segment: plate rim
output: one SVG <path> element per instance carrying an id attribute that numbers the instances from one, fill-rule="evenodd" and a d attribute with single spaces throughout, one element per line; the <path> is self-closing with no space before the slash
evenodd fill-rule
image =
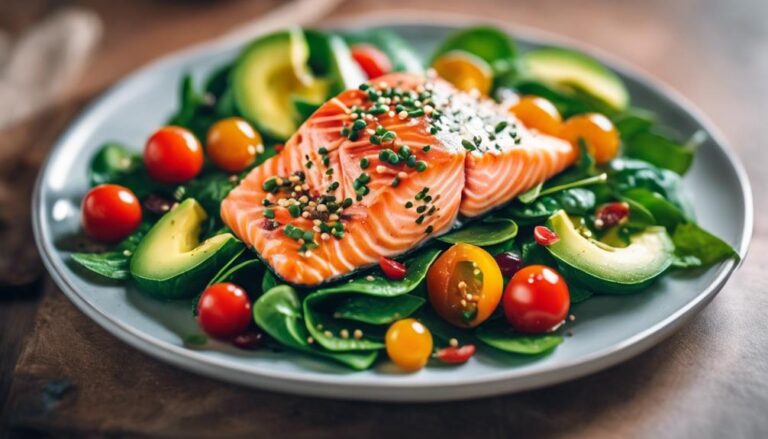
<path id="1" fill-rule="evenodd" d="M 48 272 L 67 297 L 85 314 L 113 335 L 141 352 L 186 370 L 226 381 L 264 389 L 302 395 L 359 400 L 418 402 L 469 399 L 521 391 L 567 381 L 599 371 L 624 361 L 650 348 L 673 333 L 714 298 L 747 255 L 751 240 L 754 218 L 751 186 L 741 161 L 720 131 L 704 113 L 679 93 L 648 73 L 598 49 L 567 37 L 524 26 L 512 25 L 495 19 L 431 11 L 429 19 L 415 18 L 414 10 L 402 10 L 361 14 L 329 21 L 323 27 L 348 28 L 368 25 L 385 26 L 442 26 L 457 27 L 475 24 L 486 24 L 496 26 L 517 37 L 542 43 L 576 48 L 594 56 L 614 70 L 671 101 L 691 116 L 706 129 L 733 169 L 744 199 L 744 226 L 738 247 L 740 261 L 730 260 L 720 265 L 713 281 L 694 298 L 665 319 L 615 344 L 587 355 L 523 374 L 514 374 L 515 368 L 475 378 L 463 377 L 459 380 L 443 379 L 431 382 L 392 383 L 383 381 L 362 383 L 345 381 L 345 375 L 312 376 L 308 378 L 305 373 L 258 369 L 226 363 L 193 350 L 159 340 L 112 319 L 79 294 L 61 271 L 53 255 L 52 241 L 43 228 L 45 210 L 42 201 L 43 180 L 51 165 L 51 159 L 70 139 L 75 131 L 93 110 L 117 95 L 138 76 L 197 54 L 232 49 L 253 37 L 221 38 L 205 42 L 165 55 L 138 68 L 122 78 L 89 103 L 76 118 L 72 120 L 48 153 L 36 179 L 32 200 L 32 221 L 35 243 Z"/>

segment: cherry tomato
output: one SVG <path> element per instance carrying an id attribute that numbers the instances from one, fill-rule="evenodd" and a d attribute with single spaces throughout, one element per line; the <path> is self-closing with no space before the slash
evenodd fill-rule
<path id="1" fill-rule="evenodd" d="M 381 257 L 379 261 L 380 268 L 388 279 L 395 280 L 401 280 L 406 276 L 407 272 L 406 266 L 403 264 L 394 260 L 385 257 Z"/>
<path id="2" fill-rule="evenodd" d="M 263 145 L 261 135 L 244 119 L 236 117 L 231 117 L 219 121 L 210 127 L 207 135 L 206 152 L 211 161 L 219 168 L 230 173 L 240 172 L 255 162 L 258 152 L 263 151 Z"/>
<path id="3" fill-rule="evenodd" d="M 501 272 L 494 258 L 482 248 L 463 243 L 457 243 L 443 253 L 430 268 L 427 275 L 427 286 L 430 302 L 437 313 L 445 320 L 458 327 L 475 327 L 487 319 L 497 307 L 502 296 L 503 282 Z"/>
<path id="4" fill-rule="evenodd" d="M 199 300 L 197 306 L 197 322 L 204 332 L 213 337 L 221 339 L 228 339 L 242 334 L 249 326 L 252 320 L 250 299 L 243 289 L 232 283 L 217 283 L 206 288 Z"/>
<path id="5" fill-rule="evenodd" d="M 474 89 L 486 96 L 491 90 L 493 79 L 493 73 L 491 68 L 485 60 L 469 53 L 461 51 L 451 51 L 441 56 L 435 60 L 432 66 L 440 77 L 451 83 L 460 90 L 468 92 Z"/>
<path id="6" fill-rule="evenodd" d="M 195 177 L 203 167 L 203 150 L 197 138 L 187 129 L 175 126 L 165 126 L 154 133 L 147 142 L 144 153 L 144 162 L 149 174 L 153 179 L 162 183 L 175 184 L 186 182 Z"/>
<path id="7" fill-rule="evenodd" d="M 407 371 L 415 371 L 425 366 L 428 361 L 433 349 L 433 341 L 430 331 L 422 324 L 414 319 L 410 318 L 400 320 L 393 323 L 389 328 L 385 336 L 385 345 L 388 356 L 393 362 L 401 368 Z"/>
<path id="8" fill-rule="evenodd" d="M 558 272 L 551 268 L 543 265 L 531 265 L 520 270 L 514 275 L 507 286 L 503 300 L 503 306 L 506 317 L 510 324 L 518 331 L 529 333 L 541 333 L 553 330 L 564 321 L 570 306 L 570 299 L 568 286 Z"/>
<path id="9" fill-rule="evenodd" d="M 618 153 L 620 142 L 619 134 L 613 123 L 604 115 L 597 113 L 587 113 L 569 118 L 563 125 L 560 136 L 566 140 L 570 141 L 573 145 L 578 146 L 580 138 L 585 142 L 587 149 L 594 157 L 598 164 L 605 164 L 614 158 Z"/>
<path id="10" fill-rule="evenodd" d="M 104 184 L 95 187 L 88 192 L 82 202 L 82 221 L 86 234 L 95 240 L 107 243 L 114 243 L 122 240 L 135 231 L 142 221 L 142 210 L 139 201 L 131 190 L 122 186 L 111 184 Z"/>
<path id="11" fill-rule="evenodd" d="M 392 65 L 387 55 L 375 47 L 367 44 L 358 44 L 351 47 L 351 56 L 359 65 L 369 79 L 376 78 L 392 71 Z"/>
<path id="12" fill-rule="evenodd" d="M 553 231 L 545 226 L 536 226 L 534 229 L 534 238 L 536 242 L 540 245 L 544 246 L 548 246 L 554 244 L 559 241 L 558 235 Z"/>
<path id="13" fill-rule="evenodd" d="M 467 362 L 476 352 L 476 347 L 472 344 L 468 344 L 463 346 L 449 347 L 438 350 L 435 355 L 438 360 L 444 363 L 451 364 L 459 364 Z"/>
<path id="14" fill-rule="evenodd" d="M 536 96 L 524 96 L 508 110 L 513 113 L 526 127 L 538 130 L 541 133 L 554 136 L 559 134 L 562 123 L 562 119 L 556 107 L 548 100 L 544 98 Z"/>

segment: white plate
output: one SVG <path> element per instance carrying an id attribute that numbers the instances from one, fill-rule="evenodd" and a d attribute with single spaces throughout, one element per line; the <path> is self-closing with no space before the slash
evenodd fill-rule
<path id="1" fill-rule="evenodd" d="M 206 45 L 164 58 L 127 77 L 91 105 L 58 140 L 42 170 L 34 193 L 33 216 L 36 241 L 49 272 L 61 289 L 83 312 L 121 340 L 159 359 L 205 375 L 257 387 L 300 394 L 353 399 L 404 401 L 429 401 L 470 398 L 517 391 L 568 380 L 611 366 L 657 344 L 713 299 L 738 264 L 729 260 L 700 273 L 672 274 L 643 293 L 624 297 L 598 297 L 573 307 L 577 320 L 571 327 L 573 334 L 551 354 L 540 358 L 522 358 L 483 350 L 466 365 L 455 367 L 430 367 L 413 374 L 399 374 L 384 362 L 372 370 L 360 372 L 290 352 L 245 352 L 221 344 L 206 350 L 193 350 L 183 347 L 182 337 L 198 332 L 188 303 L 162 302 L 148 298 L 135 290 L 91 276 L 74 266 L 60 244 L 79 231 L 79 202 L 88 188 L 86 175 L 88 159 L 103 142 L 115 140 L 140 149 L 148 135 L 166 121 L 176 106 L 180 77 L 190 71 L 198 79 L 235 56 L 239 47 L 231 42 Z M 709 135 L 685 178 L 700 224 L 732 244 L 743 257 L 746 253 L 752 229 L 752 200 L 748 181 L 740 163 L 710 123 L 678 95 L 651 80 L 613 62 L 608 62 L 625 79 L 635 105 L 655 111 L 663 124 L 687 135 L 703 128 Z M 400 34 L 425 55 L 458 25 L 408 23 L 385 26 Z M 510 31 L 523 49 L 558 42 L 528 32 Z"/>

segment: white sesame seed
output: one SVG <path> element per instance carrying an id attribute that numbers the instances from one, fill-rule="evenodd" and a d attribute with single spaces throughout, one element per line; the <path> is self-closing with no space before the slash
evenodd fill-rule
<path id="1" fill-rule="evenodd" d="M 320 212 L 326 212 L 328 209 L 326 205 L 324 204 L 318 204 L 317 207 L 317 211 Z"/>
<path id="2" fill-rule="evenodd" d="M 340 332 L 340 334 L 341 338 L 346 339 L 348 339 L 350 335 L 348 330 L 346 329 L 342 329 Z"/>
<path id="3" fill-rule="evenodd" d="M 321 240 L 322 240 L 326 241 L 330 239 L 330 235 L 327 233 L 322 233 L 321 236 Z"/>
<path id="4" fill-rule="evenodd" d="M 366 133 L 369 135 L 373 135 L 375 134 L 375 130 L 371 128 L 367 128 L 369 129 L 366 129 Z"/>
<path id="5" fill-rule="evenodd" d="M 277 177 L 275 181 L 275 183 L 279 186 L 284 184 L 284 180 L 282 178 L 278 177 Z"/>
<path id="6" fill-rule="evenodd" d="M 330 331 L 327 330 L 323 332 L 323 335 L 327 337 L 333 337 L 333 333 Z"/>
<path id="7" fill-rule="evenodd" d="M 302 186 L 301 185 L 297 185 L 294 187 L 294 191 L 299 192 L 301 192 L 302 188 Z"/>
<path id="8" fill-rule="evenodd" d="M 329 216 L 329 220 L 332 221 L 337 221 L 339 219 L 339 215 L 337 214 L 330 214 Z"/>
<path id="9" fill-rule="evenodd" d="M 383 173 L 387 171 L 388 169 L 388 168 L 382 165 L 377 165 L 375 169 L 377 173 Z"/>
<path id="10" fill-rule="evenodd" d="M 312 336 L 308 336 L 310 337 L 307 337 L 307 343 L 309 344 L 313 344 L 315 340 L 314 339 Z"/>
<path id="11" fill-rule="evenodd" d="M 304 211 L 301 216 L 304 218 L 308 218 L 310 217 L 310 213 L 306 211 Z"/>
<path id="12" fill-rule="evenodd" d="M 304 195 L 300 197 L 298 201 L 301 203 L 307 203 L 309 200 L 308 196 Z"/>
<path id="13" fill-rule="evenodd" d="M 369 121 L 373 121 L 375 117 L 371 114 L 365 114 L 364 118 Z"/>
<path id="14" fill-rule="evenodd" d="M 397 175 L 398 179 L 402 180 L 408 178 L 408 174 L 405 172 L 403 171 L 399 171 Z"/>
<path id="15" fill-rule="evenodd" d="M 359 329 L 355 329 L 353 333 L 353 337 L 357 340 L 358 340 L 362 339 L 363 335 L 363 334 L 362 330 Z"/>
<path id="16" fill-rule="evenodd" d="M 367 275 L 369 276 L 366 276 L 366 280 L 370 282 L 374 281 L 375 278 L 371 275 Z"/>
<path id="17" fill-rule="evenodd" d="M 391 110 L 386 114 L 391 118 L 394 118 L 396 115 L 395 111 Z"/>
<path id="18" fill-rule="evenodd" d="M 405 120 L 408 116 L 408 112 L 404 110 L 398 113 L 398 118 L 401 120 Z"/>
<path id="19" fill-rule="evenodd" d="M 418 108 L 422 107 L 422 102 L 417 100 L 417 101 L 414 102 L 414 106 Z"/>
<path id="20" fill-rule="evenodd" d="M 387 83 L 383 81 L 380 81 L 378 85 L 378 87 L 382 89 L 386 89 L 387 87 Z"/>
<path id="21" fill-rule="evenodd" d="M 452 347 L 458 347 L 459 344 L 457 339 L 456 338 L 453 338 L 449 339 L 449 345 Z"/>
<path id="22" fill-rule="evenodd" d="M 317 226 L 313 226 L 312 230 L 317 233 L 320 233 L 321 231 L 321 229 Z"/>
<path id="23" fill-rule="evenodd" d="M 309 190 L 309 185 L 307 184 L 303 184 L 301 188 L 302 189 L 306 191 Z"/>
<path id="24" fill-rule="evenodd" d="M 277 204 L 281 207 L 287 207 L 288 203 L 289 202 L 285 199 L 281 199 L 277 201 Z"/>
<path id="25" fill-rule="evenodd" d="M 303 245 L 305 242 L 303 238 L 300 238 L 296 241 L 301 245 Z"/>
<path id="26" fill-rule="evenodd" d="M 350 119 L 355 120 L 359 117 L 358 113 L 354 113 L 350 114 Z"/>
<path id="27" fill-rule="evenodd" d="M 256 147 L 256 151 L 259 155 L 260 154 L 264 153 L 265 149 L 263 144 L 258 144 Z"/>
<path id="28" fill-rule="evenodd" d="M 318 219 L 315 219 L 314 221 L 313 219 L 313 223 L 315 226 L 319 226 L 323 223 Z"/>
<path id="29" fill-rule="evenodd" d="M 385 97 L 380 97 L 377 99 L 377 103 L 382 104 L 386 103 L 386 101 Z"/>
<path id="30" fill-rule="evenodd" d="M 127 257 L 130 256 L 131 256 L 132 252 L 131 251 L 126 249 L 127 250 L 124 250 L 122 254 Z"/>
<path id="31" fill-rule="evenodd" d="M 467 301 L 465 299 L 461 299 L 460 304 L 463 306 L 461 307 L 466 307 L 467 305 Z"/>
<path id="32" fill-rule="evenodd" d="M 299 181 L 299 177 L 295 175 L 293 175 L 289 177 L 289 181 L 294 182 L 294 183 Z"/>
<path id="33" fill-rule="evenodd" d="M 468 301 L 472 301 L 474 296 L 470 293 L 467 293 L 466 298 Z"/>

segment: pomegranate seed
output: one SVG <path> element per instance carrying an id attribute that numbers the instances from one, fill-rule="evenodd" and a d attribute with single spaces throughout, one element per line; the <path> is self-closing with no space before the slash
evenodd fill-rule
<path id="1" fill-rule="evenodd" d="M 540 245 L 544 246 L 548 246 L 553 244 L 559 241 L 559 238 L 555 232 L 548 228 L 544 226 L 536 226 L 534 229 L 534 238 L 536 242 Z"/>
<path id="2" fill-rule="evenodd" d="M 596 213 L 595 227 L 599 229 L 603 229 L 626 222 L 629 216 L 630 208 L 628 203 L 624 202 L 611 202 L 603 205 L 599 207 Z"/>
<path id="3" fill-rule="evenodd" d="M 501 271 L 503 276 L 510 277 L 514 275 L 522 266 L 522 259 L 521 255 L 515 252 L 508 251 L 500 253 L 495 256 L 495 260 L 497 263 Z"/>
<path id="4" fill-rule="evenodd" d="M 264 340 L 264 335 L 260 332 L 251 330 L 237 336 L 232 340 L 232 344 L 237 347 L 241 349 L 248 350 L 256 350 L 261 348 L 263 344 Z"/>
<path id="5" fill-rule="evenodd" d="M 379 261 L 380 267 L 384 274 L 388 279 L 395 280 L 402 280 L 406 275 L 407 271 L 405 265 L 401 263 L 391 259 L 385 257 L 381 257 Z"/>
<path id="6" fill-rule="evenodd" d="M 467 362 L 475 353 L 476 349 L 475 345 L 471 344 L 468 344 L 460 347 L 449 347 L 438 350 L 435 355 L 438 360 L 444 363 L 451 364 L 459 364 Z"/>

